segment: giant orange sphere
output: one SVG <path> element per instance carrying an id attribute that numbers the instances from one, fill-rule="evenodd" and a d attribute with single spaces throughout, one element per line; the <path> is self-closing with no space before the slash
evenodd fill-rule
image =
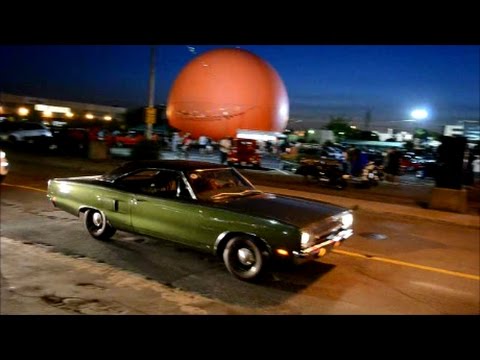
<path id="1" fill-rule="evenodd" d="M 172 126 L 184 132 L 188 132 L 196 138 L 202 135 L 210 137 L 215 140 L 228 136 L 234 137 L 238 129 L 243 129 L 269 131 L 283 131 L 287 124 L 289 112 L 289 104 L 287 92 L 283 82 L 273 67 L 253 53 L 239 49 L 216 49 L 205 53 L 195 58 L 184 67 L 176 79 L 170 91 L 167 107 L 167 117 Z"/>

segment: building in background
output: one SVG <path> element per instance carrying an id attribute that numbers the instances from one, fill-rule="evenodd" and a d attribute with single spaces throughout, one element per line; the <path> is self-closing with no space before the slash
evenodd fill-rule
<path id="1" fill-rule="evenodd" d="M 99 120 L 107 122 L 113 121 L 124 122 L 127 109 L 122 107 L 77 102 L 43 98 L 10 94 L 6 93 L 0 93 L 0 118 L 9 119 L 25 119 L 36 120 L 41 119 L 44 123 L 56 126 L 65 125 L 75 120 L 79 120 L 92 121 Z"/>
<path id="2" fill-rule="evenodd" d="M 471 120 L 464 120 L 459 122 L 455 125 L 445 125 L 443 135 L 448 136 L 465 136 L 468 142 L 480 142 L 480 125 L 479 121 Z"/>
<path id="3" fill-rule="evenodd" d="M 379 141 L 386 141 L 392 139 L 397 142 L 413 141 L 413 134 L 410 133 L 406 131 L 395 132 L 394 129 L 389 128 L 386 133 L 379 132 L 374 130 L 373 132 L 377 134 L 379 137 Z"/>

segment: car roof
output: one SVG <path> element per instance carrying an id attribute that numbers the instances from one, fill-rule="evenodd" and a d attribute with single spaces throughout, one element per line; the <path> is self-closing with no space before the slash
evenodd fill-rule
<path id="1" fill-rule="evenodd" d="M 120 176 L 140 169 L 147 168 L 155 168 L 168 169 L 178 171 L 190 171 L 202 169 L 213 169 L 228 168 L 228 166 L 214 163 L 206 162 L 182 160 L 141 160 L 137 161 L 131 161 L 126 163 L 115 169 L 106 175 L 106 177 L 111 178 L 116 178 Z"/>

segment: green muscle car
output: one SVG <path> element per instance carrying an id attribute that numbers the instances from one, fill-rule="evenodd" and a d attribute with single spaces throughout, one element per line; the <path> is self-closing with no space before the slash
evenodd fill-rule
<path id="1" fill-rule="evenodd" d="M 99 240 L 109 240 L 119 230 L 177 242 L 217 255 L 222 258 L 229 272 L 241 280 L 253 281 L 259 279 L 265 272 L 269 262 L 282 259 L 295 262 L 317 258 L 352 235 L 353 214 L 346 209 L 316 201 L 267 193 L 258 190 L 234 168 L 213 163 L 176 160 L 158 160 L 154 161 L 131 161 L 104 175 L 50 179 L 48 183 L 48 197 L 54 206 L 74 215 L 83 216 L 85 227 L 91 236 Z"/>

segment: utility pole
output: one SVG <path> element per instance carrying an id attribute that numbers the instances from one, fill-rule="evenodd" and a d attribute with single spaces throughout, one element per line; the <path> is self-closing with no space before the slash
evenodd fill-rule
<path id="1" fill-rule="evenodd" d="M 153 125 L 156 121 L 156 109 L 154 106 L 154 100 L 155 78 L 155 46 L 152 46 L 151 49 L 150 72 L 149 83 L 148 106 L 146 109 L 145 114 L 146 130 L 145 135 L 147 140 L 152 140 L 152 131 Z"/>

